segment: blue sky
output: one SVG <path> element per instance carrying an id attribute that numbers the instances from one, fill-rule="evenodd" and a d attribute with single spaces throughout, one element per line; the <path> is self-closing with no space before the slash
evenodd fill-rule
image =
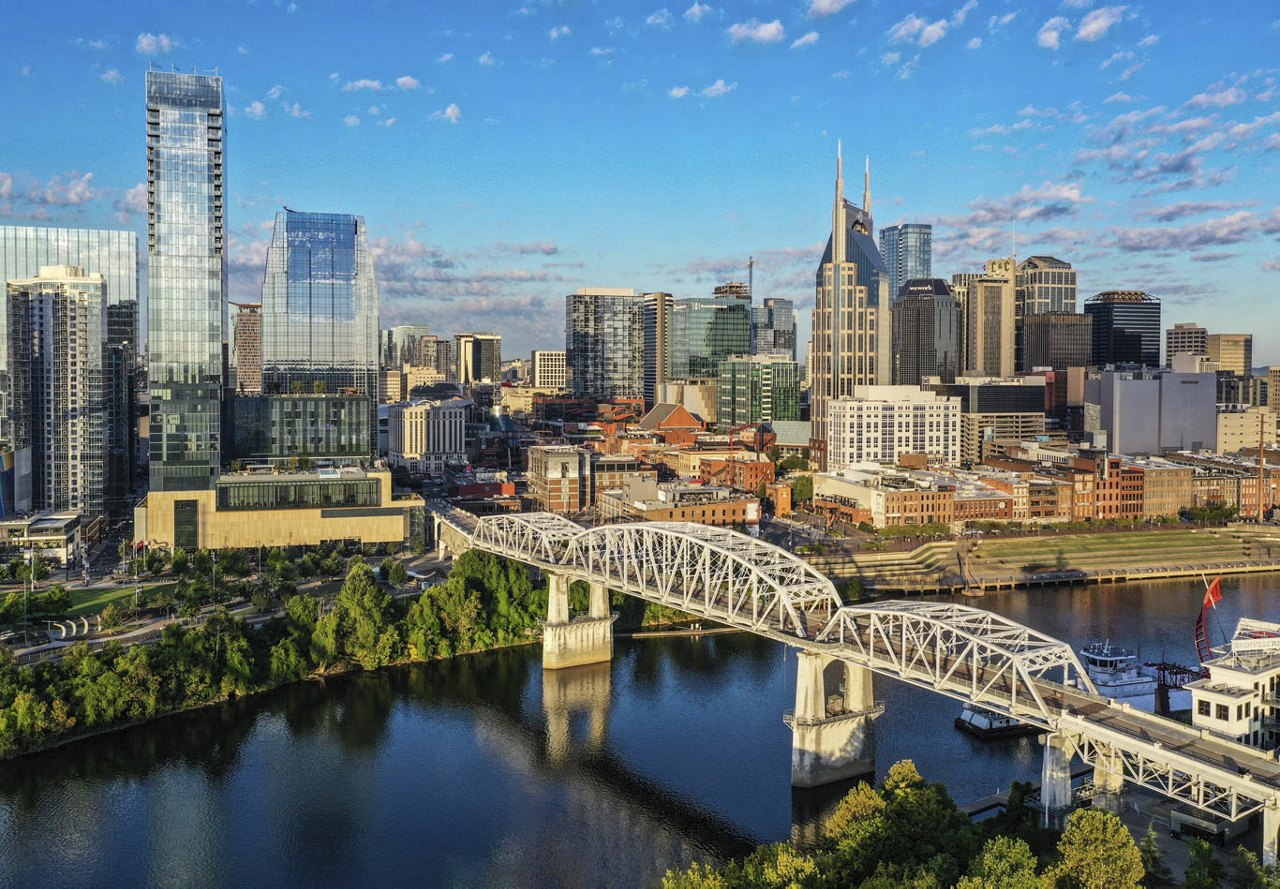
<path id="1" fill-rule="evenodd" d="M 1280 360 L 1280 9 L 1274 2 L 1023 3 L 998 0 L 911 3 L 835 0 L 616 3 L 531 0 L 525 3 L 273 2 L 70 3 L 17 0 L 0 43 L 0 221 L 145 229 L 144 72 L 149 64 L 220 69 L 229 106 L 227 168 L 232 300 L 258 298 L 271 217 L 277 208 L 362 213 L 374 240 L 385 324 L 425 321 L 440 333 L 493 328 L 504 334 L 506 354 L 562 345 L 564 295 L 582 286 L 632 287 L 692 296 L 745 274 L 747 256 L 756 256 L 756 296 L 784 296 L 812 306 L 813 273 L 829 230 L 835 141 L 843 138 L 852 196 L 860 195 L 861 156 L 871 154 L 876 225 L 913 221 L 934 223 L 934 274 L 944 278 L 1010 252 L 1016 219 L 1019 256 L 1050 252 L 1080 268 L 1081 299 L 1106 289 L 1142 288 L 1163 299 L 1165 324 L 1196 320 L 1217 332 L 1254 332 L 1256 364 Z"/>

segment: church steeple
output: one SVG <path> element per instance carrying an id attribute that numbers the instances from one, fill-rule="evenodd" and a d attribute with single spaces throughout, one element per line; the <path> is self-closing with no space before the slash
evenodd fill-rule
<path id="1" fill-rule="evenodd" d="M 869 165 L 869 153 L 866 157 L 864 176 L 864 190 L 863 195 L 862 208 L 868 217 L 871 217 L 871 195 Z"/>

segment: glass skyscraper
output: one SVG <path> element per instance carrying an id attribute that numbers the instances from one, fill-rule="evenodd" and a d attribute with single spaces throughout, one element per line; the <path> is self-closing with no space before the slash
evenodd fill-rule
<path id="1" fill-rule="evenodd" d="M 905 223 L 880 229 L 880 249 L 888 272 L 890 300 L 896 300 L 903 285 L 914 279 L 928 279 L 932 277 L 931 258 L 932 227 L 928 224 Z"/>
<path id="2" fill-rule="evenodd" d="M 378 386 L 379 300 L 364 219 L 354 215 L 284 211 L 277 214 L 267 261 L 262 296 L 262 383 L 264 394 L 302 394 L 358 396 L 368 400 L 370 451 L 374 440 Z"/>
<path id="3" fill-rule="evenodd" d="M 43 266 L 73 266 L 84 269 L 86 273 L 103 275 L 105 283 L 107 304 L 112 307 L 124 306 L 123 314 L 136 313 L 138 294 L 138 240 L 135 232 L 27 226 L 0 226 L 0 294 L 6 282 L 36 277 Z M 12 432 L 8 429 L 9 367 L 6 337 L 0 334 L 0 443 L 9 440 Z M 135 327 L 128 329 L 115 325 L 108 332 L 108 344 L 121 345 L 126 341 L 136 347 L 141 333 Z M 0 298 L 0 332 L 9 327 L 6 301 Z"/>
<path id="4" fill-rule="evenodd" d="M 1085 301 L 1084 313 L 1092 317 L 1092 336 L 1091 365 L 1135 364 L 1157 368 L 1160 364 L 1161 303 L 1158 299 L 1141 291 L 1106 291 Z"/>
<path id="5" fill-rule="evenodd" d="M 912 279 L 904 283 L 904 288 L 892 309 L 892 324 L 894 363 L 893 381 L 897 385 L 919 386 L 924 377 L 937 376 L 944 383 L 952 383 L 961 372 L 961 351 L 963 316 L 961 304 L 945 281 L 938 279 Z"/>
<path id="6" fill-rule="evenodd" d="M 221 444 L 222 332 L 226 270 L 224 259 L 224 107 L 221 77 L 151 70 L 146 73 L 148 202 L 148 344 L 150 403 L 150 485 L 152 491 L 185 491 L 211 488 L 219 472 Z"/>
<path id="7" fill-rule="evenodd" d="M 749 291 L 724 290 L 717 288 L 716 295 L 710 298 L 691 298 L 674 300 L 671 307 L 669 349 L 670 358 L 668 374 L 671 378 L 690 379 L 714 378 L 718 376 L 720 363 L 730 355 L 749 354 L 751 343 L 751 311 Z"/>
<path id="8" fill-rule="evenodd" d="M 752 353 L 786 352 L 794 362 L 796 358 L 796 314 L 793 300 L 778 298 L 764 298 L 762 306 L 752 307 Z"/>
<path id="9" fill-rule="evenodd" d="M 645 354 L 646 338 L 646 296 L 632 289 L 598 288 L 580 290 L 568 296 L 566 302 L 566 352 L 574 395 L 606 399 L 644 397 L 646 380 Z"/>

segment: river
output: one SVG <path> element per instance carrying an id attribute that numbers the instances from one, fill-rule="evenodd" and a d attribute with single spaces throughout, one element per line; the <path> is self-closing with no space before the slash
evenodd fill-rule
<path id="1" fill-rule="evenodd" d="M 795 656 L 779 645 L 742 634 L 617 641 L 612 664 L 543 675 L 536 646 L 302 684 L 244 701 L 160 721 L 0 765 L 0 886 L 650 886 L 670 867 L 742 853 L 757 843 L 802 835 L 836 799 L 835 791 L 792 792 L 789 780 L 790 735 L 781 714 L 794 703 Z M 1193 627 L 1203 593 L 1199 582 L 1168 582 L 1003 593 L 972 601 L 1079 646 L 1100 639 L 1138 649 L 1143 659 L 1194 663 Z M 1039 778 L 1039 748 L 1034 738 L 984 744 L 952 728 L 959 704 L 926 691 L 876 678 L 876 695 L 887 707 L 877 726 L 877 771 L 910 757 L 928 779 L 942 781 L 960 802 L 982 797 L 1014 781 Z M 1225 580 L 1220 625 L 1228 633 L 1239 615 L 1280 620 L 1280 577 L 1268 575 Z"/>

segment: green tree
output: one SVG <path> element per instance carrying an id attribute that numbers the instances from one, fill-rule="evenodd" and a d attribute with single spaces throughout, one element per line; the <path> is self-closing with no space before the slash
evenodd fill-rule
<path id="1" fill-rule="evenodd" d="M 801 471 L 805 471 L 809 469 L 809 465 L 807 459 L 796 455 L 790 455 L 781 461 L 779 466 L 784 472 Z"/>
<path id="2" fill-rule="evenodd" d="M 1188 845 L 1190 861 L 1183 880 L 1184 889 L 1220 889 L 1226 874 L 1225 866 L 1217 859 L 1210 844 L 1201 838 L 1192 838 Z"/>
<path id="3" fill-rule="evenodd" d="M 792 496 L 794 501 L 798 503 L 802 503 L 810 501 L 813 496 L 813 480 L 812 476 L 798 476 L 792 483 Z"/>
<path id="4" fill-rule="evenodd" d="M 99 622 L 102 629 L 107 630 L 118 628 L 123 622 L 123 614 L 120 608 L 114 603 L 110 603 L 99 613 Z"/>
<path id="5" fill-rule="evenodd" d="M 1243 847 L 1238 847 L 1235 851 L 1230 867 L 1230 885 L 1235 889 L 1280 889 L 1280 865 L 1263 865 L 1256 854 Z"/>
<path id="6" fill-rule="evenodd" d="M 206 577 L 211 575 L 213 567 L 213 556 L 207 549 L 198 549 L 191 558 L 191 567 L 194 574 L 198 577 Z"/>
<path id="7" fill-rule="evenodd" d="M 1037 860 L 1030 847 L 1022 840 L 1010 837 L 998 836 L 987 841 L 979 854 L 970 865 L 967 875 L 958 882 L 957 889 L 1036 889 L 1040 884 L 1036 871 Z"/>
<path id="8" fill-rule="evenodd" d="M 1143 838 L 1138 845 L 1144 872 L 1143 885 L 1149 887 L 1168 885 L 1173 884 L 1173 875 L 1171 870 L 1164 861 L 1163 853 L 1159 847 L 1158 838 L 1153 826 L 1150 822 Z"/>
<path id="9" fill-rule="evenodd" d="M 35 597 L 29 606 L 33 614 L 38 615 L 40 619 L 60 620 L 72 607 L 71 597 L 67 590 L 60 585 L 56 585 L 45 592 Z"/>
<path id="10" fill-rule="evenodd" d="M 186 550 L 181 547 L 175 547 L 169 559 L 170 566 L 175 576 L 182 576 L 186 574 L 190 566 L 190 560 Z"/>
<path id="11" fill-rule="evenodd" d="M 168 563 L 169 559 L 164 550 L 154 547 L 147 550 L 144 561 L 147 572 L 153 575 L 157 575 L 163 572 Z"/>
<path id="12" fill-rule="evenodd" d="M 1129 831 L 1116 815 L 1097 809 L 1082 809 L 1071 814 L 1058 844 L 1059 859 L 1045 875 L 1047 885 L 1064 889 L 1132 889 L 1139 886 L 1144 875 L 1140 853 Z"/>
<path id="13" fill-rule="evenodd" d="M 343 659 L 351 659 L 365 669 L 375 669 L 390 663 L 398 657 L 402 649 L 399 631 L 395 623 L 394 604 L 389 594 L 379 588 L 367 564 L 362 561 L 354 563 L 337 597 L 332 611 L 319 620 L 312 638 L 320 666 L 331 665 Z"/>

